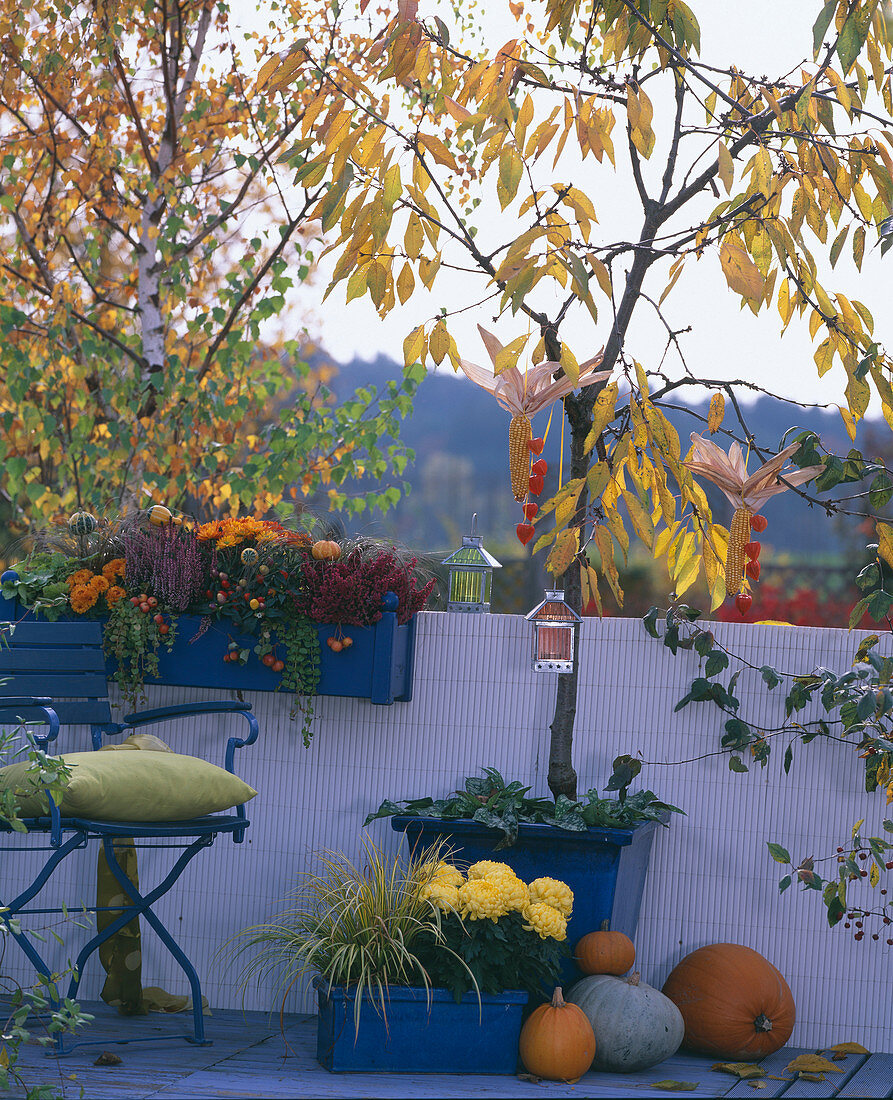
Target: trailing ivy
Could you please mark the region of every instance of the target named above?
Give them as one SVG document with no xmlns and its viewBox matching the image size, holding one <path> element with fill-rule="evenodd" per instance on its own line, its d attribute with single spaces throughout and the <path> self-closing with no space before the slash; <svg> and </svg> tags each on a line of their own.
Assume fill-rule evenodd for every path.
<svg viewBox="0 0 893 1100">
<path fill-rule="evenodd" d="M 291 620 L 278 622 L 276 629 L 286 649 L 285 665 L 280 687 L 295 693 L 295 712 L 302 714 L 302 738 L 305 747 L 309 746 L 312 735 L 311 723 L 315 712 L 313 699 L 317 692 L 320 675 L 320 648 L 318 632 L 314 623 L 306 616 L 299 616 Z"/>
<path fill-rule="evenodd" d="M 174 643 L 177 631 L 177 616 L 169 615 L 167 620 L 168 632 L 162 634 L 153 615 L 145 613 L 127 599 L 122 599 L 111 610 L 103 631 L 103 649 L 106 656 L 115 658 L 117 664 L 116 679 L 124 700 L 133 707 L 145 699 L 145 679 L 158 676 L 158 659 L 159 649 L 163 644 L 169 651 Z"/>
</svg>

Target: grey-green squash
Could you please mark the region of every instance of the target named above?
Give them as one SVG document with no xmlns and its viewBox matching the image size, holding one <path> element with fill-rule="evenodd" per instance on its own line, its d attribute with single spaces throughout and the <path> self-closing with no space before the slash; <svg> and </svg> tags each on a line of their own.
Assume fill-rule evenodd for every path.
<svg viewBox="0 0 893 1100">
<path fill-rule="evenodd" d="M 596 1040 L 596 1052 L 592 1068 L 615 1072 L 635 1072 L 657 1064 L 674 1054 L 681 1045 L 685 1030 L 682 1014 L 674 1003 L 656 989 L 642 982 L 638 972 L 626 977 L 618 977 L 604 974 L 585 977 L 571 988 L 566 1001 L 577 1005 L 590 1021 Z"/>
</svg>

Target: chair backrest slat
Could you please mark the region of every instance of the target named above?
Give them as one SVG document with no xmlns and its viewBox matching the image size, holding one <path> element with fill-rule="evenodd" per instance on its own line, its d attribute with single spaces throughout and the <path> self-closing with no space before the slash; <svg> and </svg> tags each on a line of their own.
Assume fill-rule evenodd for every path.
<svg viewBox="0 0 893 1100">
<path fill-rule="evenodd" d="M 111 720 L 106 669 L 102 648 L 102 628 L 98 622 L 27 622 L 18 624 L 5 645 L 0 645 L 0 718 L 5 726 L 19 717 L 39 721 L 43 716 L 38 712 L 12 713 L 9 708 L 3 708 L 3 697 L 48 697 L 54 700 L 53 707 L 63 724 L 108 724 Z"/>
</svg>

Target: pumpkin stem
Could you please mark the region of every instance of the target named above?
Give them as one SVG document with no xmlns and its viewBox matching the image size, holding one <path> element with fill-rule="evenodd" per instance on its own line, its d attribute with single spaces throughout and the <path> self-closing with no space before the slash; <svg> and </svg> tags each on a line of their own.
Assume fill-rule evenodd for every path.
<svg viewBox="0 0 893 1100">
<path fill-rule="evenodd" d="M 560 1008 L 565 1007 L 566 1003 L 564 1000 L 561 987 L 556 987 L 551 1001 L 551 1006 L 554 1008 Z"/>
<path fill-rule="evenodd" d="M 638 986 L 640 982 L 640 976 L 641 976 L 639 971 L 635 971 L 625 979 L 627 983 L 632 986 Z"/>
<path fill-rule="evenodd" d="M 600 927 L 600 931 L 608 931 L 610 928 L 610 919 L 606 919 L 601 922 Z"/>
<path fill-rule="evenodd" d="M 761 1013 L 754 1021 L 755 1030 L 759 1032 L 768 1032 L 772 1030 L 772 1022 L 765 1014 Z"/>
</svg>

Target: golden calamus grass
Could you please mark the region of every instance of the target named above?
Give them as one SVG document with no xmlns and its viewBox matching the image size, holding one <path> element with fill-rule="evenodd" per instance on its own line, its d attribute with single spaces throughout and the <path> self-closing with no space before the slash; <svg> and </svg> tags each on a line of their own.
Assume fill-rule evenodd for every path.
<svg viewBox="0 0 893 1100">
<path fill-rule="evenodd" d="M 530 467 L 530 452 L 528 444 L 532 439 L 532 425 L 530 419 L 524 414 L 512 416 L 509 427 L 509 455 L 511 486 L 514 497 L 519 503 L 526 499 L 529 489 Z"/>
<path fill-rule="evenodd" d="M 219 955 L 242 964 L 238 983 L 243 992 L 251 982 L 275 976 L 283 1023 L 287 998 L 299 982 L 310 973 L 320 974 L 331 987 L 350 986 L 354 999 L 355 1026 L 358 1034 L 362 1002 L 366 997 L 387 1022 L 388 987 L 392 985 L 422 986 L 430 998 L 431 980 L 413 949 L 417 940 L 432 937 L 448 951 L 441 927 L 441 912 L 424 897 L 443 855 L 442 842 L 403 858 L 385 853 L 366 837 L 359 864 L 340 852 L 324 852 L 319 858 L 320 872 L 306 872 L 298 889 L 287 899 L 288 906 L 268 922 L 244 929 L 220 949 Z"/>
</svg>

